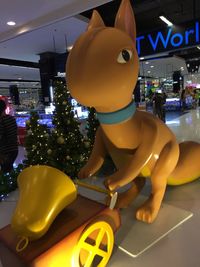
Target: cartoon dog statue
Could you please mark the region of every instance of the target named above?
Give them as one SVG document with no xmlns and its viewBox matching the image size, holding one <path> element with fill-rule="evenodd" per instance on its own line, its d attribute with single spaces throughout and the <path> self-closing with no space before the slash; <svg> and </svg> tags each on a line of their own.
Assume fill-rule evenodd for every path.
<svg viewBox="0 0 200 267">
<path fill-rule="evenodd" d="M 66 71 L 68 78 L 68 85 L 72 96 L 82 105 L 95 107 L 100 124 L 96 134 L 95 143 L 90 157 L 87 163 L 79 172 L 79 178 L 85 178 L 93 174 L 102 166 L 106 154 L 110 155 L 116 165 L 117 171 L 108 177 L 106 182 L 107 186 L 111 191 L 129 184 L 131 185 L 128 190 L 121 194 L 118 205 L 120 207 L 126 206 L 133 200 L 143 187 L 144 183 L 145 177 L 150 177 L 152 188 L 150 196 L 146 202 L 136 211 L 136 219 L 149 223 L 153 222 L 159 211 L 166 188 L 166 184 L 175 185 L 184 184 L 200 177 L 200 164 L 195 160 L 200 158 L 200 144 L 191 141 L 178 144 L 174 135 L 168 127 L 160 120 L 153 115 L 147 112 L 137 110 L 134 102 L 132 98 L 133 91 L 137 81 L 139 69 L 139 62 L 136 47 L 136 30 L 134 14 L 129 0 L 122 0 L 120 7 L 116 16 L 114 27 L 106 27 L 100 15 L 94 10 L 86 32 L 81 35 L 75 43 L 68 57 L 66 67 Z"/>
</svg>

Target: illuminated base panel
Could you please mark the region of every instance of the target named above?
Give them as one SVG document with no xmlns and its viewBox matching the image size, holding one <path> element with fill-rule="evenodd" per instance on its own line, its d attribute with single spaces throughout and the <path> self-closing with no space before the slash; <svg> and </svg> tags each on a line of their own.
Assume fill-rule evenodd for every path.
<svg viewBox="0 0 200 267">
<path fill-rule="evenodd" d="M 136 207 L 138 208 L 147 198 L 143 196 L 139 196 L 132 206 L 127 209 L 123 209 L 120 213 L 122 222 L 120 228 L 117 232 L 115 236 L 115 243 L 119 249 L 128 254 L 129 256 L 136 257 L 146 251 L 161 239 L 176 228 L 193 216 L 192 213 L 176 207 L 169 205 L 163 203 L 161 209 L 157 218 L 155 222 L 151 224 L 148 224 L 138 221 L 134 218 L 135 214 Z"/>
</svg>

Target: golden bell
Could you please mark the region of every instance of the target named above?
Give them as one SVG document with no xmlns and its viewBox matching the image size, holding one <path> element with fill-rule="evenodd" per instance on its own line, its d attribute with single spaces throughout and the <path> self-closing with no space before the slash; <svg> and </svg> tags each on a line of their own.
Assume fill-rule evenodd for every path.
<svg viewBox="0 0 200 267">
<path fill-rule="evenodd" d="M 18 177 L 18 183 L 20 195 L 18 200 L 17 205 L 12 218 L 11 225 L 12 228 L 15 233 L 20 236 L 32 240 L 38 239 L 46 233 L 54 219 L 59 213 L 63 209 L 76 199 L 77 195 L 77 191 L 75 186 L 71 179 L 64 173 L 54 168 L 47 166 L 41 165 L 37 165 L 26 168 L 22 171 Z"/>
</svg>

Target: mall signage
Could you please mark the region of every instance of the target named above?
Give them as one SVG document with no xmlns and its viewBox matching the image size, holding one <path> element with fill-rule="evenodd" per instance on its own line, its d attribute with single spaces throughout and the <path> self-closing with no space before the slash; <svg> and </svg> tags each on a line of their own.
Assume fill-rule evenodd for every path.
<svg viewBox="0 0 200 267">
<path fill-rule="evenodd" d="M 65 72 L 62 72 L 58 71 L 57 74 L 56 78 L 57 77 L 65 78 Z"/>
<path fill-rule="evenodd" d="M 149 33 L 144 34 L 137 37 L 137 48 L 138 54 L 141 58 L 141 56 L 153 55 L 158 53 L 167 52 L 193 46 L 200 44 L 200 20 L 196 21 L 190 22 L 184 25 L 178 26 L 169 27 L 163 30 L 160 30 Z"/>
</svg>

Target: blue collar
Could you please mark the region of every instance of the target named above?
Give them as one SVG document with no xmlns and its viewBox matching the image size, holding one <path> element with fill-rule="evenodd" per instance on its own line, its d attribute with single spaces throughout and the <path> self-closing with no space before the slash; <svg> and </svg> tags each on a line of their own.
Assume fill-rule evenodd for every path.
<svg viewBox="0 0 200 267">
<path fill-rule="evenodd" d="M 116 124 L 124 121 L 128 119 L 134 115 L 136 110 L 136 106 L 134 100 L 132 100 L 127 106 L 119 110 L 112 112 L 106 113 L 96 112 L 97 116 L 98 119 L 100 123 L 105 124 Z"/>
</svg>

